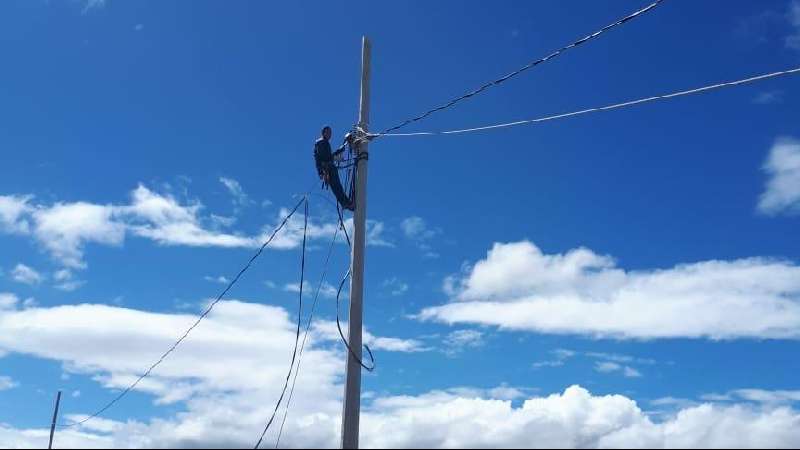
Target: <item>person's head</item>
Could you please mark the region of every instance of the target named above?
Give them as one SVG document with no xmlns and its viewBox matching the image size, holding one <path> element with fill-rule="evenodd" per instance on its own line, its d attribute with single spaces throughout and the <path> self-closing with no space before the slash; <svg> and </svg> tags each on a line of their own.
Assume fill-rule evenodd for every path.
<svg viewBox="0 0 800 450">
<path fill-rule="evenodd" d="M 326 140 L 330 140 L 332 136 L 332 130 L 330 126 L 324 126 L 321 132 L 321 136 Z"/>
</svg>

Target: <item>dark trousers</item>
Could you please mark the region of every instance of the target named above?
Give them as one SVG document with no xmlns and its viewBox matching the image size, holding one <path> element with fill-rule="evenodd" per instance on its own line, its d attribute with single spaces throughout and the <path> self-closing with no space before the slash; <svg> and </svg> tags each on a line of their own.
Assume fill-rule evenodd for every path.
<svg viewBox="0 0 800 450">
<path fill-rule="evenodd" d="M 337 168 L 333 165 L 327 166 L 326 172 L 328 180 L 327 181 L 332 191 L 341 205 L 346 208 L 351 205 L 351 201 L 348 196 L 345 192 L 342 185 Z"/>
</svg>

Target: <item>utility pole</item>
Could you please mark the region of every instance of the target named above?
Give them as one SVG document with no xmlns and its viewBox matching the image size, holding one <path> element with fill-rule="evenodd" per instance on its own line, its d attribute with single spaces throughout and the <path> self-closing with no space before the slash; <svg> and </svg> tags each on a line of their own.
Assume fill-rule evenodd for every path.
<svg viewBox="0 0 800 450">
<path fill-rule="evenodd" d="M 48 449 L 52 449 L 53 440 L 54 436 L 55 429 L 57 422 L 58 413 L 62 391 L 58 391 L 55 406 L 52 422 L 50 433 Z"/>
<path fill-rule="evenodd" d="M 349 344 L 357 359 L 348 351 L 342 425 L 342 449 L 357 449 L 359 445 L 359 434 L 361 378 L 363 294 L 365 239 L 367 192 L 368 142 L 360 139 L 356 148 L 357 154 L 354 224 L 354 234 L 352 260 L 352 274 L 350 291 L 349 334 Z M 365 35 L 362 39 L 362 67 L 359 124 L 364 133 L 368 130 L 370 93 L 371 44 Z"/>
</svg>

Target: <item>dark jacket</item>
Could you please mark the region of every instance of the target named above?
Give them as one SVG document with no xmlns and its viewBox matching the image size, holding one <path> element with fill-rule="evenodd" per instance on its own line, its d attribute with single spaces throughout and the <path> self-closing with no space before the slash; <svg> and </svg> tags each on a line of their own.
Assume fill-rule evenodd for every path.
<svg viewBox="0 0 800 450">
<path fill-rule="evenodd" d="M 334 165 L 334 158 L 344 151 L 344 146 L 341 147 L 334 152 L 332 150 L 329 141 L 323 138 L 319 138 L 316 142 L 314 148 L 314 156 L 317 170 L 319 175 L 322 176 L 330 167 Z"/>
</svg>

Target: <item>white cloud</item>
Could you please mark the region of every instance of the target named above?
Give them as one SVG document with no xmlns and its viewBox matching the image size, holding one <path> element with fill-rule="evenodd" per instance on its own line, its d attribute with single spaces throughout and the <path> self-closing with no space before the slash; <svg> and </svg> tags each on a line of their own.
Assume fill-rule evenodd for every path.
<svg viewBox="0 0 800 450">
<path fill-rule="evenodd" d="M 223 233 L 212 232 L 202 227 L 198 214 L 202 206 L 198 203 L 188 206 L 182 206 L 171 196 L 158 194 L 140 185 L 132 194 L 132 205 L 118 208 L 119 213 L 131 221 L 129 227 L 134 234 L 151 239 L 163 245 L 179 245 L 203 247 L 254 247 L 255 243 L 252 238 Z"/>
<path fill-rule="evenodd" d="M 556 360 L 551 360 L 539 361 L 532 364 L 532 367 L 536 368 L 549 367 L 560 367 L 564 365 L 565 364 L 565 360 L 555 359 Z"/>
<path fill-rule="evenodd" d="M 443 338 L 444 350 L 445 354 L 452 356 L 457 355 L 468 349 L 476 349 L 482 347 L 485 343 L 483 333 L 475 330 L 468 330 L 457 330 L 450 333 Z"/>
<path fill-rule="evenodd" d="M 38 272 L 32 268 L 24 264 L 19 263 L 11 272 L 12 279 L 17 282 L 30 285 L 33 285 L 41 283 L 44 277 Z"/>
<path fill-rule="evenodd" d="M 205 276 L 204 279 L 205 281 L 217 283 L 222 284 L 226 284 L 230 283 L 230 281 L 227 277 L 223 276 L 214 277 L 210 276 Z"/>
<path fill-rule="evenodd" d="M 578 354 L 575 351 L 566 349 L 557 349 L 550 352 L 554 357 L 555 359 L 536 362 L 533 365 L 534 368 L 551 367 L 559 367 L 563 366 L 568 359 L 572 358 Z"/>
<path fill-rule="evenodd" d="M 769 177 L 765 192 L 761 195 L 758 206 L 758 212 L 773 216 L 781 213 L 794 214 L 800 213 L 800 141 L 792 138 L 784 137 L 776 140 L 764 165 L 763 169 Z"/>
<path fill-rule="evenodd" d="M 800 390 L 767 390 L 750 388 L 748 389 L 741 389 L 735 390 L 723 395 L 715 394 L 707 394 L 701 397 L 706 401 L 729 402 L 738 399 L 751 402 L 762 403 L 770 405 L 774 405 L 785 404 L 795 402 L 800 402 Z"/>
<path fill-rule="evenodd" d="M 291 249 L 300 247 L 303 240 L 304 218 L 301 208 L 296 214 L 289 219 L 286 225 L 275 237 L 270 247 L 280 249 Z M 338 221 L 330 223 L 317 224 L 313 219 L 309 218 L 308 222 L 307 239 L 332 239 L 335 232 L 338 227 Z M 280 208 L 276 218 L 276 222 L 272 225 L 265 226 L 260 237 L 256 240 L 260 243 L 266 241 L 279 224 L 282 219 L 287 216 L 291 211 L 286 208 Z"/>
<path fill-rule="evenodd" d="M 11 378 L 7 376 L 0 376 L 0 391 L 8 390 L 11 389 L 15 388 L 19 386 L 19 383 L 16 382 Z"/>
<path fill-rule="evenodd" d="M 796 428 L 800 415 L 791 409 L 755 410 L 740 406 L 723 407 L 707 404 L 685 409 L 665 422 L 654 422 L 631 400 L 620 395 L 594 396 L 581 387 L 573 386 L 558 394 L 526 400 L 520 408 L 512 408 L 511 402 L 491 399 L 470 399 L 444 392 L 434 392 L 416 397 L 394 397 L 376 400 L 368 412 L 363 437 L 370 447 L 383 448 L 635 448 L 792 447 L 800 440 L 800 431 Z"/>
<path fill-rule="evenodd" d="M 213 229 L 229 228 L 236 224 L 238 218 L 234 217 L 219 216 L 215 214 L 211 214 L 209 218 Z"/>
<path fill-rule="evenodd" d="M 591 352 L 579 353 L 575 351 L 566 349 L 557 349 L 549 352 L 554 355 L 554 359 L 536 362 L 533 365 L 534 368 L 550 367 L 562 367 L 568 360 L 577 356 L 584 356 L 590 358 L 600 360 L 595 363 L 594 369 L 599 372 L 603 373 L 620 372 L 626 377 L 631 378 L 642 377 L 641 372 L 633 367 L 624 364 L 638 363 L 643 364 L 655 364 L 655 360 L 649 359 L 637 358 L 630 356 L 610 353 L 596 352 Z"/>
<path fill-rule="evenodd" d="M 68 269 L 60 269 L 53 274 L 53 277 L 55 281 L 67 281 L 72 279 L 73 277 L 73 273 Z"/>
<path fill-rule="evenodd" d="M 425 220 L 417 216 L 413 216 L 405 219 L 401 222 L 401 228 L 405 236 L 409 239 L 415 242 L 418 248 L 423 251 L 425 257 L 432 258 L 437 258 L 439 255 L 432 248 L 430 242 L 439 235 L 442 234 L 442 230 L 438 228 L 430 228 L 427 224 Z"/>
<path fill-rule="evenodd" d="M 642 377 L 642 374 L 638 370 L 628 366 L 626 366 L 623 371 L 623 375 L 626 377 L 631 378 L 635 378 Z"/>
<path fill-rule="evenodd" d="M 26 309 L 29 308 L 36 307 L 38 306 L 38 302 L 33 298 L 26 298 L 22 303 L 22 307 Z"/>
<path fill-rule="evenodd" d="M 67 204 L 58 203 L 49 208 L 38 208 L 33 214 L 35 225 L 34 233 L 39 243 L 51 253 L 56 259 L 69 268 L 80 269 L 86 266 L 82 260 L 84 245 L 89 242 L 115 246 L 123 244 L 125 233 L 125 225 L 113 219 L 113 207 L 104 205 L 98 205 L 82 202 Z"/>
<path fill-rule="evenodd" d="M 241 185 L 237 180 L 229 178 L 224 177 L 220 177 L 219 181 L 224 185 L 233 198 L 233 203 L 236 208 L 242 208 L 247 206 L 252 203 L 248 196 L 245 192 Z"/>
<path fill-rule="evenodd" d="M 68 292 L 71 292 L 77 290 L 85 284 L 85 280 L 75 280 L 74 275 L 72 271 L 68 269 L 61 269 L 56 271 L 53 276 L 55 281 L 57 281 L 54 287 L 57 289 Z"/>
<path fill-rule="evenodd" d="M 143 30 L 144 29 L 144 25 L 142 24 L 136 24 L 134 27 L 134 31 L 136 31 L 138 32 Z"/>
<path fill-rule="evenodd" d="M 508 329 L 558 334 L 573 334 L 622 339 L 684 338 L 732 339 L 737 338 L 800 338 L 800 267 L 787 261 L 752 258 L 727 261 L 706 261 L 653 271 L 625 271 L 617 267 L 612 258 L 581 248 L 562 254 L 546 255 L 530 241 L 495 245 L 485 259 L 478 262 L 463 276 L 454 280 L 452 301 L 446 305 L 424 309 L 417 317 L 426 320 L 435 320 L 451 324 L 466 323 L 493 325 Z"/>
<path fill-rule="evenodd" d="M 317 288 L 319 287 L 319 295 L 324 298 L 335 298 L 337 293 L 337 288 L 327 282 L 323 282 L 322 284 L 304 281 L 303 292 L 304 297 L 313 297 L 316 293 Z M 284 286 L 284 292 L 300 293 L 300 282 L 296 283 L 289 283 Z"/>
<path fill-rule="evenodd" d="M 800 447 L 800 413 L 789 407 L 702 404 L 688 407 L 660 422 L 641 410 L 633 400 L 621 395 L 596 396 L 578 385 L 552 395 L 527 397 L 525 389 L 505 385 L 487 389 L 458 387 L 411 396 L 375 396 L 362 406 L 361 441 L 365 448 L 438 448 L 581 447 L 585 448 Z M 252 446 L 274 404 L 285 376 L 287 359 L 295 336 L 288 312 L 281 308 L 230 301 L 221 303 L 183 345 L 136 390 L 155 396 L 159 404 L 175 403 L 180 413 L 146 419 L 94 420 L 79 428 L 60 430 L 56 440 L 61 448 L 235 448 Z M 91 375 L 108 389 L 123 387 L 175 338 L 175 333 L 193 321 L 191 316 L 155 313 L 98 305 L 80 305 L 0 313 L 0 348 L 62 362 L 70 371 Z M 338 446 L 344 352 L 326 349 L 325 341 L 315 331 L 304 353 L 303 364 L 282 444 L 287 447 L 330 448 Z M 47 443 L 48 428 L 20 429 L 0 423 L 0 441 L 8 448 L 39 448 Z M 80 417 L 74 406 L 64 405 L 64 416 L 70 421 Z M 267 435 L 268 444 L 274 443 L 276 428 Z M 124 402 L 117 406 L 117 414 L 124 413 Z M 525 399 L 517 408 L 511 401 Z"/>
<path fill-rule="evenodd" d="M 632 356 L 613 353 L 595 352 L 586 352 L 585 355 L 591 358 L 616 362 L 621 363 L 629 363 L 650 364 L 654 364 L 657 362 L 655 360 L 648 358 L 637 358 Z"/>
<path fill-rule="evenodd" d="M 387 247 L 392 248 L 396 245 L 382 236 L 385 230 L 384 222 L 372 220 L 367 220 L 366 227 L 367 227 L 366 234 L 366 241 L 367 245 L 377 247 Z"/>
<path fill-rule="evenodd" d="M 587 353 L 587 355 L 594 357 L 599 357 L 602 359 L 606 359 L 595 363 L 595 370 L 602 373 L 621 372 L 624 377 L 631 378 L 638 378 L 643 376 L 640 371 L 632 367 L 615 362 L 613 361 L 633 361 L 633 358 L 619 355 L 610 355 L 599 353 Z"/>
<path fill-rule="evenodd" d="M 617 363 L 605 361 L 607 362 L 599 362 L 595 364 L 595 370 L 602 373 L 607 373 L 620 370 L 623 368 Z"/>
<path fill-rule="evenodd" d="M 425 352 L 429 350 L 422 342 L 414 339 L 406 339 L 382 337 L 375 336 L 365 329 L 362 334 L 362 341 L 374 351 L 384 351 L 406 353 L 410 353 Z M 318 340 L 338 343 L 342 341 L 335 321 L 318 320 L 314 323 L 313 330 Z M 347 336 L 348 326 L 346 321 L 341 323 L 343 333 Z"/>
<path fill-rule="evenodd" d="M 17 234 L 27 234 L 30 230 L 30 225 L 26 217 L 33 209 L 29 204 L 32 196 L 0 196 L 0 231 Z"/>
<path fill-rule="evenodd" d="M 99 9 L 104 7 L 106 3 L 106 0 L 84 0 L 84 7 L 83 12 L 84 14 L 93 9 Z"/>
<path fill-rule="evenodd" d="M 265 226 L 263 232 L 256 236 L 220 232 L 215 228 L 226 227 L 234 224 L 226 219 L 212 214 L 207 217 L 201 214 L 203 207 L 202 203 L 181 204 L 173 195 L 157 193 L 140 184 L 131 194 L 131 203 L 126 205 L 101 205 L 84 202 L 66 203 L 57 203 L 51 206 L 30 204 L 31 196 L 0 196 L 0 232 L 25 235 L 32 234 L 36 241 L 57 260 L 69 269 L 82 269 L 87 266 L 83 259 L 85 246 L 89 243 L 117 246 L 122 245 L 127 234 L 152 240 L 162 245 L 177 246 L 237 248 L 257 248 L 269 236 L 289 211 L 282 208 L 273 225 Z M 293 249 L 298 247 L 302 241 L 303 214 L 296 214 L 278 235 L 271 246 L 278 249 Z M 309 224 L 309 239 L 331 238 L 337 227 L 336 223 L 318 224 L 310 219 Z M 372 245 L 392 245 L 381 239 L 383 223 L 371 221 L 368 225 L 368 243 Z M 73 289 L 79 286 L 79 282 L 63 283 L 62 288 Z"/>
<path fill-rule="evenodd" d="M 407 283 L 403 282 L 396 277 L 391 277 L 393 278 L 386 279 L 382 284 L 383 289 L 389 292 L 390 295 L 395 296 L 400 296 L 404 294 L 408 291 L 409 287 Z"/>
<path fill-rule="evenodd" d="M 793 409 L 785 408 L 761 410 L 740 405 L 724 406 L 709 404 L 688 407 L 662 422 L 655 421 L 641 410 L 635 402 L 621 395 L 595 396 L 580 386 L 571 386 L 562 393 L 527 399 L 516 409 L 509 400 L 481 396 L 481 390 L 457 389 L 431 392 L 417 396 L 380 397 L 362 409 L 361 442 L 365 448 L 794 448 L 800 444 L 799 413 Z M 203 416 L 194 411 L 186 416 L 154 421 L 150 423 L 101 421 L 92 429 L 62 431 L 58 434 L 62 446 L 95 448 L 103 444 L 112 448 L 129 447 L 242 447 L 253 444 L 248 428 L 256 428 L 247 411 L 230 409 L 230 397 L 220 397 L 214 405 L 206 404 Z M 283 445 L 295 447 L 337 447 L 338 414 L 326 411 L 299 417 L 284 434 Z M 36 447 L 47 441 L 47 430 L 17 430 L 0 426 L 0 439 L 14 447 Z M 224 410 L 215 414 L 214 407 Z"/>
<path fill-rule="evenodd" d="M 424 220 L 420 217 L 416 216 L 412 216 L 403 220 L 401 223 L 401 227 L 407 238 L 418 240 L 426 240 L 431 239 L 437 235 L 436 231 L 429 228 Z"/>
<path fill-rule="evenodd" d="M 15 308 L 19 300 L 17 296 L 13 294 L 9 293 L 0 293 L 0 311 L 7 310 Z"/>
</svg>

